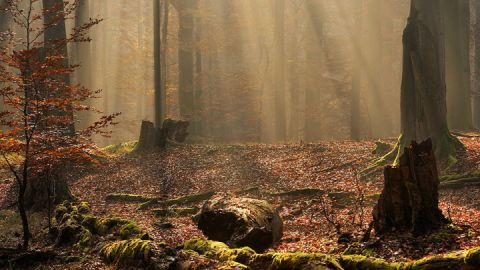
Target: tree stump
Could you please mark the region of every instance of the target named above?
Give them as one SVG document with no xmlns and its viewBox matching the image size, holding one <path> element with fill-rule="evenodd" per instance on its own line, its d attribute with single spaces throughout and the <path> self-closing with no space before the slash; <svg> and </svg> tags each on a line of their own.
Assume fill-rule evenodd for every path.
<svg viewBox="0 0 480 270">
<path fill-rule="evenodd" d="M 166 119 L 160 128 L 154 126 L 154 123 L 147 121 L 142 121 L 140 136 L 138 145 L 136 150 L 145 151 L 157 149 L 162 149 L 166 147 L 168 142 L 177 143 L 184 143 L 188 135 L 188 131 L 189 121 Z"/>
<path fill-rule="evenodd" d="M 437 228 L 442 225 L 447 223 L 447 219 L 443 215 L 438 206 L 438 194 L 439 180 L 435 157 L 433 150 L 432 140 L 430 139 L 418 144 L 414 141 L 410 146 L 405 148 L 404 154 L 400 157 L 399 164 L 397 167 L 387 166 L 384 171 L 384 188 L 378 202 L 373 211 L 374 227 L 377 233 L 384 233 L 397 230 L 404 231 L 410 231 L 416 234 L 422 234 Z"/>
<path fill-rule="evenodd" d="M 265 201 L 247 198 L 231 198 L 217 197 L 205 203 L 199 214 L 194 218 L 198 220 L 198 227 L 209 239 L 223 242 L 232 247 L 243 247 L 247 246 L 258 252 L 262 252 L 270 247 L 281 239 L 283 232 L 283 226 L 282 221 L 278 213 L 274 207 Z"/>
</svg>

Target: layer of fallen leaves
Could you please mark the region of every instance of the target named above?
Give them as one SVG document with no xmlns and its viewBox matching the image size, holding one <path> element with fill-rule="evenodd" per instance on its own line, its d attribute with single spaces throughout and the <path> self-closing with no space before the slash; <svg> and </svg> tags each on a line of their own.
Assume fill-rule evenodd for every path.
<svg viewBox="0 0 480 270">
<path fill-rule="evenodd" d="M 263 193 L 287 191 L 304 188 L 322 189 L 328 193 L 357 194 L 361 189 L 365 197 L 373 198 L 382 190 L 383 180 L 381 169 L 365 177 L 359 177 L 359 171 L 367 167 L 373 158 L 374 142 L 331 141 L 316 144 L 294 145 L 258 145 L 200 146 L 194 145 L 175 147 L 160 153 L 151 153 L 140 155 L 130 154 L 112 159 L 104 166 L 72 174 L 71 189 L 80 201 L 89 201 L 96 215 L 113 215 L 133 219 L 156 239 L 175 246 L 190 238 L 203 235 L 189 217 L 161 219 L 155 218 L 149 209 L 138 211 L 136 203 L 106 203 L 105 198 L 108 193 L 132 193 L 164 198 L 171 198 L 210 190 L 227 193 L 257 186 Z M 364 200 L 364 205 L 359 209 L 359 199 L 356 195 L 340 204 L 326 205 L 325 198 L 311 196 L 282 198 L 251 194 L 268 200 L 278 207 L 284 220 L 284 236 L 281 243 L 273 249 L 280 251 L 295 251 L 340 253 L 347 248 L 349 244 L 339 244 L 337 231 L 327 217 L 342 225 L 341 231 L 350 233 L 355 237 L 360 237 L 371 220 L 371 211 L 376 199 Z M 435 235 L 418 238 L 408 235 L 378 239 L 374 236 L 366 248 L 370 255 L 390 259 L 412 259 L 449 250 L 480 246 L 480 190 L 471 188 L 441 192 L 441 209 L 463 229 L 447 236 L 445 241 L 438 240 Z M 468 151 L 460 154 L 460 162 L 455 167 L 447 169 L 443 173 L 454 174 L 480 170 L 480 138 L 462 138 Z M 0 199 L 5 197 L 9 181 L 0 184 Z M 158 225 L 167 222 L 173 224 L 173 229 L 161 229 Z"/>
</svg>

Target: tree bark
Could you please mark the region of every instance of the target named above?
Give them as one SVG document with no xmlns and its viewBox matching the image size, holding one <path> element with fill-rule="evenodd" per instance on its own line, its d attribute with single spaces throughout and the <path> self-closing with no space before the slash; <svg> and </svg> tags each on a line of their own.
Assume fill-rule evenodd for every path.
<svg viewBox="0 0 480 270">
<path fill-rule="evenodd" d="M 155 127 L 160 128 L 164 118 L 164 116 L 162 113 L 164 102 L 163 103 L 162 84 L 162 69 L 161 71 L 162 63 L 161 40 L 161 7 L 160 0 L 154 0 L 153 10 L 154 16 L 154 70 L 155 106 Z M 165 5 L 168 5 L 168 1 L 165 1 Z"/>
<path fill-rule="evenodd" d="M 274 70 L 275 92 L 275 119 L 276 137 L 277 141 L 282 142 L 286 141 L 286 121 L 285 90 L 285 0 L 274 0 L 274 29 L 275 51 L 275 65 Z"/>
<path fill-rule="evenodd" d="M 363 0 L 356 0 L 355 5 L 355 24 L 352 28 L 355 32 L 356 37 L 354 38 L 357 42 L 353 44 L 353 55 L 354 63 L 353 67 L 352 84 L 352 92 L 350 96 L 350 138 L 353 140 L 359 140 L 361 137 L 361 94 L 363 71 L 362 63 L 363 55 L 363 46 L 359 44 L 363 44 L 360 40 L 362 39 L 361 32 L 362 34 L 363 14 Z"/>
<path fill-rule="evenodd" d="M 66 201 L 71 201 L 75 200 L 74 196 L 71 193 L 67 181 L 60 170 L 58 169 L 53 172 L 46 172 L 34 178 L 30 177 L 25 190 L 25 208 L 34 211 L 43 211 L 51 209 L 51 206 L 60 204 Z"/>
<path fill-rule="evenodd" d="M 420 144 L 413 142 L 411 146 L 405 149 L 404 153 L 400 159 L 400 163 L 397 168 L 389 166 L 384 169 L 384 189 L 374 210 L 373 214 L 374 220 L 374 226 L 377 233 L 383 233 L 396 230 L 405 231 L 411 231 L 416 234 L 421 234 L 437 228 L 442 225 L 447 223 L 447 219 L 443 215 L 438 206 L 438 193 L 439 181 L 432 141 L 428 140 Z"/>
<path fill-rule="evenodd" d="M 473 65 L 474 69 L 473 76 L 473 86 L 472 90 L 473 94 L 473 124 L 475 128 L 480 129 L 480 1 L 472 0 L 472 15 L 473 13 L 475 18 L 473 35 L 474 43 L 474 54 Z"/>
<path fill-rule="evenodd" d="M 197 2 L 196 0 L 176 0 L 174 3 L 179 15 L 179 27 L 178 34 L 179 46 L 178 50 L 179 70 L 179 91 L 180 115 L 184 120 L 191 121 L 193 117 L 194 99 L 194 52 L 192 45 L 194 42 L 194 17 L 193 12 L 196 8 Z"/>
<path fill-rule="evenodd" d="M 472 116 L 470 86 L 470 56 L 469 52 L 470 26 L 470 15 L 469 0 L 459 0 L 453 1 L 447 0 L 443 0 L 443 5 L 445 21 L 445 45 L 446 73 L 448 120 L 449 126 L 451 129 L 464 131 L 472 129 Z"/>
<path fill-rule="evenodd" d="M 462 147 L 461 143 L 451 135 L 447 125 L 446 87 L 445 82 L 445 54 L 443 24 L 444 22 L 441 1 L 433 0 L 412 0 L 410 15 L 403 36 L 403 70 L 401 92 L 401 111 L 402 137 L 399 141 L 397 160 L 402 153 L 403 147 L 413 140 L 422 141 L 432 137 L 436 157 L 441 160 L 456 161 L 456 151 Z"/>
<path fill-rule="evenodd" d="M 45 50 L 48 54 L 50 50 L 47 48 L 51 47 L 51 42 L 57 40 L 65 40 L 67 37 L 66 31 L 65 20 L 61 19 L 55 24 L 50 26 L 45 29 L 44 36 L 44 41 L 46 50 Z M 44 23 L 48 24 L 54 20 L 58 14 L 64 12 L 64 2 L 61 0 L 42 0 L 43 6 L 46 9 L 50 9 L 55 8 L 58 12 L 48 12 L 44 18 Z M 61 65 L 66 67 L 69 66 L 69 58 L 67 46 L 65 45 L 58 49 L 59 53 L 65 58 L 62 61 Z M 65 135 L 71 135 L 75 133 L 74 121 L 66 127 Z M 62 75 L 62 79 L 66 85 L 70 85 L 70 74 Z M 66 115 L 72 118 L 74 117 L 72 109 L 71 111 L 66 112 L 65 111 Z"/>
</svg>

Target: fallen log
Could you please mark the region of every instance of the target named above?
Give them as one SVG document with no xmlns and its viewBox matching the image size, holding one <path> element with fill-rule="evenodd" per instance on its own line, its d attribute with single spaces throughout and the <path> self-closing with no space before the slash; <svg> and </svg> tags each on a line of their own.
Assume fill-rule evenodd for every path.
<svg viewBox="0 0 480 270">
<path fill-rule="evenodd" d="M 153 209 L 152 211 L 156 217 L 181 217 L 190 216 L 196 214 L 199 210 L 199 209 L 195 207 L 193 208 L 169 208 Z"/>
<path fill-rule="evenodd" d="M 470 187 L 474 186 L 476 187 L 480 187 L 480 177 L 471 177 L 469 178 L 462 178 L 453 180 L 445 181 L 440 183 L 439 188 L 440 190 L 453 189 L 457 189 L 465 187 Z"/>
<path fill-rule="evenodd" d="M 186 204 L 195 203 L 210 199 L 212 197 L 215 195 L 215 191 L 207 191 L 209 192 L 197 193 L 199 194 L 188 195 L 172 199 L 166 200 L 162 200 L 159 198 L 153 198 L 145 202 L 138 207 L 138 210 L 142 210 L 148 208 L 149 206 L 156 205 L 168 206 Z"/>
<path fill-rule="evenodd" d="M 259 200 L 248 198 L 234 198 L 216 197 L 205 203 L 200 212 L 193 219 L 198 222 L 198 228 L 210 239 L 224 242 L 233 247 L 242 247 L 247 246 L 257 251 L 261 251 L 266 250 L 281 239 L 283 232 L 283 223 L 276 209 L 266 201 Z"/>
<path fill-rule="evenodd" d="M 253 250 L 249 248 L 243 248 L 231 249 L 225 243 L 199 239 L 192 239 L 184 243 L 184 250 L 192 250 L 203 256 L 213 259 L 226 262 L 228 261 L 235 262 L 242 265 L 246 269 L 268 269 L 272 270 L 289 269 L 299 269 L 344 270 L 405 270 L 409 269 L 424 270 L 475 270 L 480 268 L 480 248 L 476 248 L 464 251 L 459 251 L 441 255 L 437 255 L 410 262 L 388 262 L 382 259 L 371 258 L 360 255 L 327 255 L 319 253 L 272 253 L 258 254 Z"/>
</svg>

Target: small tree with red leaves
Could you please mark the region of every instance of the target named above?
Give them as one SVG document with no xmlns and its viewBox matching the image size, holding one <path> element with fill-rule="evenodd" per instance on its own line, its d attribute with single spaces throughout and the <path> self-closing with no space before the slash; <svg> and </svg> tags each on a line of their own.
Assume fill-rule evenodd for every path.
<svg viewBox="0 0 480 270">
<path fill-rule="evenodd" d="M 58 5 L 42 8 L 40 0 L 6 0 L 6 7 L 0 11 L 0 16 L 5 16 L 6 11 L 19 31 L 8 31 L 0 34 L 1 45 L 0 52 L 0 95 L 3 99 L 4 107 L 0 114 L 0 124 L 5 128 L 0 133 L 0 155 L 15 179 L 18 187 L 18 210 L 21 217 L 23 229 L 23 249 L 28 249 L 30 234 L 25 204 L 25 194 L 28 187 L 38 185 L 41 179 L 46 177 L 68 164 L 78 165 L 97 161 L 91 155 L 96 148 L 90 137 L 96 134 L 108 136 L 107 128 L 114 123 L 115 115 L 103 116 L 88 128 L 71 133 L 71 127 L 75 122 L 75 112 L 98 111 L 89 106 L 85 105 L 87 100 L 94 98 L 100 91 L 93 91 L 79 85 L 72 85 L 63 78 L 72 74 L 78 65 L 69 65 L 65 55 L 65 49 L 68 44 L 78 42 L 89 42 L 88 30 L 101 21 L 97 19 L 92 19 L 82 26 L 72 29 L 72 33 L 67 38 L 44 41 L 43 37 L 46 31 L 61 22 L 72 19 L 78 1 L 66 1 Z M 49 18 L 48 22 L 43 20 Z"/>
</svg>

